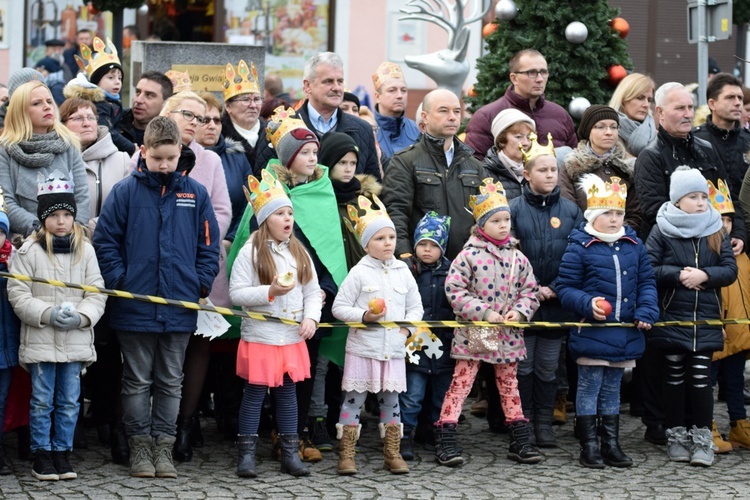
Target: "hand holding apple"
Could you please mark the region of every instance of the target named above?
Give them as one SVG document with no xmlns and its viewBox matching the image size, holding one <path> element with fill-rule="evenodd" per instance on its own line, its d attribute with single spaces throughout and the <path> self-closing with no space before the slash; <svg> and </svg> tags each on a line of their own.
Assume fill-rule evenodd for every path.
<svg viewBox="0 0 750 500">
<path fill-rule="evenodd" d="M 364 314 L 363 318 L 365 322 L 370 322 L 377 321 L 386 315 L 386 301 L 382 298 L 372 298 L 368 303 L 368 311 Z"/>
<path fill-rule="evenodd" d="M 606 320 L 607 314 L 607 310 L 603 309 L 608 305 L 610 314 L 612 310 L 611 305 L 604 297 L 594 297 L 592 300 L 592 308 L 593 318 L 599 321 L 603 321 Z"/>
</svg>

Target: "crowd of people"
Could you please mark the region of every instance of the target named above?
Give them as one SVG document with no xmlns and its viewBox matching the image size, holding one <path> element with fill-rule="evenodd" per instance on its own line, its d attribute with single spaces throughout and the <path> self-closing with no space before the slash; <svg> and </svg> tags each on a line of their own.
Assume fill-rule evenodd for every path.
<svg viewBox="0 0 750 500">
<path fill-rule="evenodd" d="M 0 271 L 253 312 L 291 322 L 229 317 L 229 331 L 215 340 L 196 334 L 198 314 L 195 310 L 10 278 L 1 288 L 0 414 L 18 414 L 19 455 L 33 459 L 32 476 L 43 481 L 76 479 L 69 452 L 85 443 L 82 420 L 90 418 L 116 463 L 127 464 L 133 477 L 177 478 L 176 462 L 188 462 L 202 442 L 200 412 L 211 410 L 221 433 L 237 444 L 237 476 L 255 478 L 259 436 L 268 428 L 282 472 L 301 477 L 338 442 L 338 474 L 357 474 L 356 451 L 366 412 L 377 416 L 386 470 L 405 475 L 416 453 L 415 441 L 430 441 L 437 462 L 452 468 L 465 462 L 458 432 L 465 403 L 473 388 L 482 386 L 490 430 L 509 434 L 508 459 L 528 465 L 544 461 L 543 449 L 558 446 L 554 424 L 565 421 L 568 401 L 573 404 L 582 467 L 632 466 L 619 440 L 621 389 L 625 370 L 634 369 L 628 395 L 631 413 L 642 417 L 647 441 L 665 446 L 669 460 L 710 467 L 716 454 L 750 446 L 750 427 L 744 405 L 744 368 L 750 345 L 748 325 L 717 326 L 702 320 L 748 317 L 750 261 L 745 253 L 750 210 L 748 91 L 735 76 L 718 72 L 708 82 L 706 123 L 694 128 L 694 95 L 679 82 L 658 86 L 646 75 L 631 73 L 615 88 L 610 102 L 590 105 L 576 125 L 564 108 L 544 98 L 546 83 L 555 76 L 541 52 L 526 48 L 509 59 L 510 82 L 502 98 L 477 109 L 460 135 L 463 110 L 460 97 L 443 88 L 427 93 L 414 120 L 406 116 L 408 89 L 400 66 L 386 61 L 373 74 L 376 104 L 371 111 L 344 87 L 344 62 L 330 51 L 309 58 L 303 73 L 304 100 L 293 103 L 277 74 L 266 76 L 264 94 L 253 61 L 226 62 L 222 96 L 193 90 L 185 73 L 148 71 L 138 77 L 130 109 L 121 102 L 124 68 L 111 43 L 90 36 L 72 56 L 78 68 L 64 82 L 59 57 L 11 74 L 2 106 L 0 144 Z M 731 428 L 726 440 L 714 424 L 714 385 L 726 400 Z M 461 328 L 415 326 L 419 321 L 466 320 Z M 590 323 L 580 328 L 547 327 L 567 320 Z M 0 476 L 12 470 L 0 453 Z M 318 329 L 320 322 L 352 325 Z"/>
</svg>

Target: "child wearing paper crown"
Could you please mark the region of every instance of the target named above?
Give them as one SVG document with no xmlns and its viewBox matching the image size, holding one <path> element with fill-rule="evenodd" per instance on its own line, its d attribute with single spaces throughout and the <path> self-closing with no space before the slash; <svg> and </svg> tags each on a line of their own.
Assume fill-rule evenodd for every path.
<svg viewBox="0 0 750 500">
<path fill-rule="evenodd" d="M 587 195 L 587 209 L 584 213 L 585 224 L 571 232 L 567 249 L 562 258 L 556 284 L 556 292 L 564 309 L 572 311 L 586 322 L 612 322 L 635 323 L 636 327 L 597 327 L 571 328 L 567 347 L 578 368 L 575 428 L 581 445 L 579 462 L 587 468 L 628 467 L 632 465 L 632 459 L 623 453 L 619 444 L 619 412 L 621 380 L 626 367 L 632 367 L 645 350 L 644 330 L 649 330 L 658 317 L 654 276 L 645 246 L 632 228 L 623 225 L 628 187 L 618 177 L 612 177 L 607 183 L 596 174 L 585 174 L 580 179 L 580 187 Z"/>
<path fill-rule="evenodd" d="M 451 265 L 445 286 L 445 292 L 458 319 L 467 321 L 512 322 L 529 320 L 539 306 L 537 296 L 538 286 L 528 259 L 517 249 L 518 241 L 510 235 L 511 219 L 508 202 L 501 183 L 495 183 L 488 177 L 479 188 L 479 195 L 470 196 L 470 204 L 476 224 L 471 231 L 471 236 Z M 526 357 L 522 329 L 498 326 L 489 330 L 483 329 L 485 342 L 480 342 L 477 328 L 456 327 L 450 356 L 457 360 L 451 384 L 443 402 L 439 420 L 434 425 L 436 459 L 441 465 L 458 466 L 464 461 L 456 447 L 456 431 L 463 404 L 470 390 L 482 362 L 494 364 L 495 378 L 507 424 L 510 428 L 511 436 L 508 458 L 521 463 L 538 463 L 543 457 L 530 445 L 530 426 L 523 413 L 518 389 L 517 372 L 518 362 Z"/>
<path fill-rule="evenodd" d="M 404 474 L 410 471 L 400 454 L 400 440 L 404 435 L 399 406 L 399 393 L 406 391 L 405 354 L 404 344 L 414 331 L 414 327 L 384 326 L 370 326 L 365 328 L 351 327 L 347 338 L 342 389 L 345 393 L 338 422 L 336 426 L 339 443 L 338 473 L 342 475 L 356 474 L 357 470 L 354 458 L 356 444 L 361 430 L 360 415 L 367 393 L 376 393 L 380 408 L 380 434 L 384 441 L 385 468 L 394 474 Z M 395 227 L 378 197 L 373 195 L 373 200 L 378 208 L 374 208 L 370 200 L 362 196 L 358 197 L 358 206 L 349 205 L 349 218 L 355 225 L 351 230 L 356 233 L 367 255 L 354 266 L 342 283 L 332 309 L 334 316 L 341 321 L 370 323 L 380 321 L 418 321 L 422 319 L 423 309 L 416 283 L 406 264 L 394 258 L 396 243 Z"/>
<path fill-rule="evenodd" d="M 406 366 L 407 390 L 399 398 L 404 426 L 404 437 L 401 443 L 401 455 L 406 460 L 414 460 L 413 441 L 424 399 L 429 385 L 431 398 L 426 404 L 430 411 L 430 422 L 438 421 L 443 399 L 451 382 L 455 364 L 448 351 L 453 339 L 452 328 L 430 328 L 420 328 L 407 340 L 407 362 Z M 424 311 L 423 320 L 454 320 L 455 316 L 445 293 L 445 282 L 451 262 L 445 257 L 450 225 L 450 216 L 439 216 L 434 210 L 424 215 L 415 228 L 414 239 L 414 258 L 415 266 L 412 270 L 416 280 Z"/>
<path fill-rule="evenodd" d="M 106 45 L 100 38 L 95 37 L 91 48 L 84 44 L 80 45 L 81 57 L 75 56 L 76 62 L 81 70 L 76 77 L 66 84 L 62 92 L 66 98 L 77 97 L 93 101 L 96 107 L 99 125 L 107 127 L 111 134 L 114 145 L 120 150 L 132 155 L 136 149 L 135 145 L 123 136 L 119 131 L 119 124 L 123 113 L 120 93 L 122 89 L 123 69 L 116 48 L 108 37 Z"/>
<path fill-rule="evenodd" d="M 262 184 L 254 176 L 249 176 L 250 203 L 260 226 L 241 250 L 234 264 L 230 285 L 230 298 L 233 304 L 257 312 L 300 322 L 299 326 L 249 319 L 242 320 L 242 336 L 237 355 L 237 375 L 246 380 L 245 388 L 240 409 L 238 444 L 239 449 L 237 473 L 240 477 L 256 477 L 255 452 L 258 439 L 258 428 L 264 399 L 269 387 L 275 400 L 276 424 L 282 453 L 281 470 L 295 476 L 309 475 L 310 471 L 300 460 L 298 453 L 299 446 L 296 383 L 310 377 L 310 361 L 305 340 L 312 338 L 321 315 L 322 297 L 312 259 L 294 234 L 294 210 L 280 183 L 265 169 L 262 173 Z M 291 279 L 279 279 L 287 274 L 291 274 Z"/>
<path fill-rule="evenodd" d="M 712 379 L 716 379 L 718 373 L 719 383 L 724 391 L 730 423 L 729 442 L 723 440 L 717 429 L 715 419 L 712 423 L 712 433 L 716 454 L 730 451 L 735 447 L 750 448 L 750 427 L 744 402 L 744 374 L 745 362 L 750 352 L 750 324 L 737 325 L 727 324 L 724 328 L 726 335 L 723 350 L 713 352 Z M 738 270 L 738 279 L 730 285 L 723 287 L 721 291 L 723 318 L 750 318 L 750 259 L 744 251 L 735 256 Z M 716 186 L 708 179 L 708 193 L 711 204 L 720 213 L 725 234 L 731 234 L 735 209 L 728 188 L 720 178 Z"/>
<path fill-rule="evenodd" d="M 699 170 L 683 166 L 676 169 L 670 178 L 669 200 L 659 208 L 654 226 L 646 243 L 658 286 L 660 321 L 691 321 L 720 318 L 723 314 L 719 289 L 733 283 L 737 277 L 737 266 L 729 238 L 725 235 L 720 214 L 708 202 L 708 183 Z M 657 326 L 649 333 L 647 341 L 663 353 L 665 366 L 665 381 L 662 397 L 666 418 L 667 451 L 670 461 L 688 462 L 692 465 L 711 466 L 714 458 L 711 424 L 713 415 L 713 394 L 710 382 L 711 354 L 724 348 L 723 328 L 719 325 Z M 686 400 L 690 402 L 692 429 L 686 429 L 687 420 L 685 414 Z"/>
<path fill-rule="evenodd" d="M 96 360 L 93 328 L 104 312 L 106 296 L 71 288 L 51 286 L 12 279 L 7 286 L 9 299 L 22 324 L 18 357 L 21 364 L 31 375 L 31 407 L 30 411 L 31 451 L 35 453 L 32 475 L 41 481 L 74 479 L 78 476 L 70 464 L 69 455 L 73 447 L 73 436 L 79 412 L 80 378 L 81 370 Z M 11 273 L 100 287 L 104 285 L 94 249 L 87 239 L 84 228 L 73 221 L 77 210 L 72 180 L 56 169 L 47 178 L 40 174 L 38 186 L 38 217 L 42 227 L 26 240 L 11 263 Z"/>
</svg>

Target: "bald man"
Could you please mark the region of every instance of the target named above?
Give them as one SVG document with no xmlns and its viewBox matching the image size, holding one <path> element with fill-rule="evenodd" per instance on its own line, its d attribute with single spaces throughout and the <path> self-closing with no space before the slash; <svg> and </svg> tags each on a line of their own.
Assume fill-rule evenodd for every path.
<svg viewBox="0 0 750 500">
<path fill-rule="evenodd" d="M 458 97 L 447 89 L 437 89 L 426 95 L 422 103 L 421 117 L 425 131 L 419 141 L 394 155 L 384 177 L 382 199 L 396 227 L 397 235 L 397 256 L 412 253 L 412 236 L 417 223 L 426 212 L 431 211 L 452 217 L 446 257 L 451 260 L 456 256 L 469 236 L 470 227 L 474 224 L 473 216 L 467 210 L 470 196 L 478 193 L 478 188 L 485 175 L 481 163 L 472 156 L 473 151 L 456 137 L 461 121 L 461 107 Z"/>
</svg>

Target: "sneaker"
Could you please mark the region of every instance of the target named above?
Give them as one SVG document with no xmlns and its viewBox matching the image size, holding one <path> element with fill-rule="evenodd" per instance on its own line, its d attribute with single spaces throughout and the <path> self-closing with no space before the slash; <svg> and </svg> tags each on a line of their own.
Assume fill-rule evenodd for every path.
<svg viewBox="0 0 750 500">
<path fill-rule="evenodd" d="M 327 452 L 332 450 L 333 446 L 332 441 L 328 432 L 326 418 L 324 417 L 316 417 L 311 420 L 309 427 L 310 431 L 309 435 L 312 443 L 318 450 Z"/>
<path fill-rule="evenodd" d="M 53 463 L 50 451 L 42 450 L 37 450 L 35 453 L 33 466 L 31 472 L 33 477 L 41 481 L 55 481 L 59 480 L 59 476 Z"/>
<path fill-rule="evenodd" d="M 712 432 L 708 427 L 698 428 L 694 425 L 688 434 L 692 440 L 692 444 L 690 448 L 690 464 L 696 466 L 711 466 L 714 460 L 714 456 Z"/>
<path fill-rule="evenodd" d="M 52 460 L 60 480 L 69 480 L 77 478 L 77 474 L 72 467 L 69 460 L 69 451 L 65 450 L 66 451 L 52 451 Z"/>
<path fill-rule="evenodd" d="M 691 462 L 691 450 L 690 452 L 691 440 L 685 427 L 674 427 L 666 430 L 667 444 L 667 452 L 670 461 L 677 462 Z"/>
</svg>

